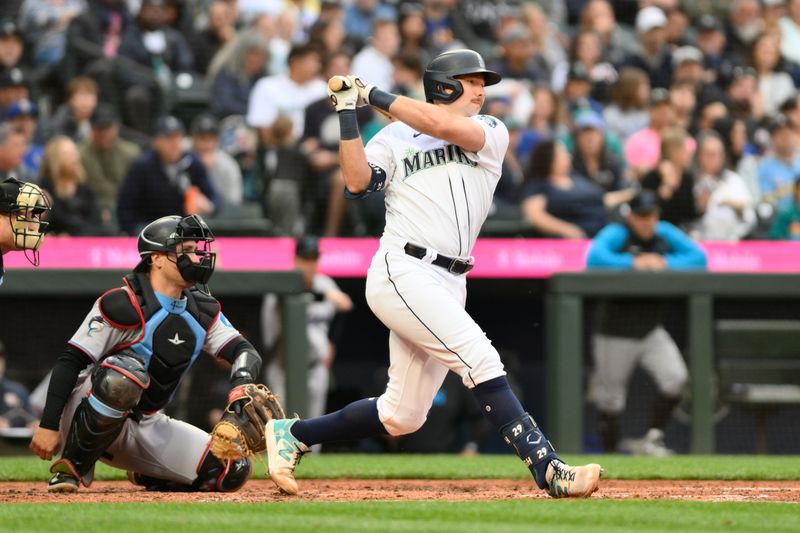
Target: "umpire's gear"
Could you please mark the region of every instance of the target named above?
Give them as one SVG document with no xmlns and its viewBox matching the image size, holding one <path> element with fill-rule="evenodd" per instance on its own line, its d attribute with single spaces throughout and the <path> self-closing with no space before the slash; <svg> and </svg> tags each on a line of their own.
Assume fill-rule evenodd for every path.
<svg viewBox="0 0 800 533">
<path fill-rule="evenodd" d="M 456 77 L 471 74 L 484 74 L 486 87 L 501 82 L 501 76 L 496 72 L 486 69 L 484 61 L 480 54 L 472 50 L 466 49 L 449 50 L 439 55 L 428 64 L 423 76 L 424 91 L 427 102 L 439 101 L 450 104 L 463 94 L 463 86 Z M 447 92 L 448 88 L 453 92 Z"/>
</svg>

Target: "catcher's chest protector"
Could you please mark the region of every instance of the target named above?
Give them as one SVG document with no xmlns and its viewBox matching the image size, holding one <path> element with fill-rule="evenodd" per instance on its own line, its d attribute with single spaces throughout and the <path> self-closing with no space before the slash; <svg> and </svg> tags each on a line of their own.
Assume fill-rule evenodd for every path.
<svg viewBox="0 0 800 533">
<path fill-rule="evenodd" d="M 184 291 L 185 300 L 177 301 L 157 297 L 146 276 L 142 274 L 133 274 L 125 277 L 125 282 L 134 294 L 136 302 L 126 297 L 128 309 L 121 309 L 124 305 L 122 298 L 118 298 L 116 313 L 130 315 L 132 310 L 140 317 L 136 326 L 143 329 L 130 348 L 143 357 L 151 379 L 150 385 L 144 392 L 138 406 L 142 412 L 155 412 L 165 407 L 186 372 L 199 355 L 205 342 L 207 333 L 217 316 L 220 308 L 219 303 L 212 297 L 196 290 Z"/>
</svg>

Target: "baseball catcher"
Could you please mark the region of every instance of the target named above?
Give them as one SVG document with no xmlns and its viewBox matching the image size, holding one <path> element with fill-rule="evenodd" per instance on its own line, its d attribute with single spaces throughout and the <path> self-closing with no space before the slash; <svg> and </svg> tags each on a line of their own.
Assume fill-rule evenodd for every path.
<svg viewBox="0 0 800 533">
<path fill-rule="evenodd" d="M 251 344 L 233 326 L 221 311 L 220 303 L 206 291 L 201 289 L 215 271 L 216 253 L 210 249 L 214 237 L 201 216 L 166 216 L 148 224 L 139 234 L 138 247 L 141 260 L 121 286 L 102 294 L 68 343 L 54 367 L 40 427 L 35 431 L 30 447 L 34 454 L 48 461 L 61 448 L 61 457 L 50 467 L 53 474 L 48 486 L 50 492 L 75 492 L 81 485 L 90 486 L 97 460 L 127 471 L 130 481 L 153 491 L 237 491 L 249 478 L 252 468 L 247 454 L 262 445 L 263 417 L 284 415 L 278 403 L 265 388 L 253 384 L 260 371 L 261 358 Z M 223 461 L 209 451 L 213 442 L 208 433 L 187 423 L 169 417 L 163 412 L 189 368 L 202 353 L 231 362 L 231 391 L 227 417 L 236 421 L 244 436 L 228 435 L 242 453 Z M 260 420 L 254 429 L 239 421 Z"/>
</svg>

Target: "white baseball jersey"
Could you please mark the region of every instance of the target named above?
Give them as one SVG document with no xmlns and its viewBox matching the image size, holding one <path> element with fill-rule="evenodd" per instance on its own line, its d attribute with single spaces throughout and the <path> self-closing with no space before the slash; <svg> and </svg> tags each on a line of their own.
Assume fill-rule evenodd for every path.
<svg viewBox="0 0 800 533">
<path fill-rule="evenodd" d="M 468 388 L 505 374 L 499 355 L 485 334 L 464 309 L 466 300 L 466 277 L 430 263 L 436 254 L 467 259 L 491 205 L 509 140 L 506 127 L 493 116 L 479 115 L 470 118 L 479 123 L 485 132 L 485 145 L 479 152 L 465 152 L 459 147 L 420 133 L 400 122 L 389 124 L 368 143 L 366 150 L 369 163 L 385 171 L 386 224 L 380 247 L 373 259 L 367 275 L 366 294 L 368 304 L 377 317 L 391 330 L 389 380 L 386 390 L 376 401 L 380 420 L 391 436 L 415 432 L 424 422 L 433 400 L 448 371 L 456 372 Z M 405 254 L 406 242 L 425 247 L 428 253 L 422 260 Z"/>
<path fill-rule="evenodd" d="M 481 125 L 485 134 L 485 145 L 479 152 L 465 152 L 459 147 L 418 132 L 402 122 L 395 122 L 386 126 L 370 140 L 365 149 L 369 163 L 385 171 L 387 178 L 383 187 L 385 191 L 386 219 L 384 236 L 397 237 L 447 256 L 465 258 L 469 256 L 492 203 L 492 197 L 501 175 L 501 167 L 509 142 L 507 127 L 499 120 L 487 114 L 470 117 Z"/>
</svg>

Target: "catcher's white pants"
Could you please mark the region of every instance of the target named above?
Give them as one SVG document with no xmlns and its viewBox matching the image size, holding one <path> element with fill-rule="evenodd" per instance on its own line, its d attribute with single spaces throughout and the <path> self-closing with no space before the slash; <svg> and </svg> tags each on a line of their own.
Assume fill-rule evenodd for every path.
<svg viewBox="0 0 800 533">
<path fill-rule="evenodd" d="M 593 339 L 594 370 L 590 387 L 590 396 L 598 409 L 610 413 L 620 413 L 625 409 L 628 382 L 636 366 L 640 363 L 643 369 L 653 378 L 660 393 L 666 396 L 675 397 L 681 393 L 688 380 L 688 370 L 679 350 L 674 341 L 663 327 L 658 326 L 642 339 L 634 339 L 596 334 Z"/>
<path fill-rule="evenodd" d="M 390 355 L 389 380 L 386 390 L 377 400 L 379 416 L 389 435 L 401 435 L 414 432 L 422 426 L 436 394 L 449 369 L 458 374 L 469 388 L 505 374 L 499 355 L 486 335 L 464 309 L 466 298 L 466 280 L 464 275 L 457 276 L 425 260 L 409 256 L 403 251 L 404 241 L 384 236 L 381 240 L 381 247 L 373 258 L 367 277 L 366 290 L 367 301 L 374 314 L 391 330 L 389 340 Z"/>
<path fill-rule="evenodd" d="M 190 485 L 197 477 L 197 471 L 206 454 L 211 439 L 208 433 L 192 425 L 169 417 L 162 412 L 146 416 L 138 423 L 130 419 L 126 419 L 120 436 L 109 446 L 100 461 L 116 468 Z M 68 401 L 60 422 L 60 434 L 62 443 L 66 442 L 67 435 L 75 411 L 81 400 L 87 396 L 91 388 L 91 373 L 89 372 L 73 391 Z"/>
</svg>

